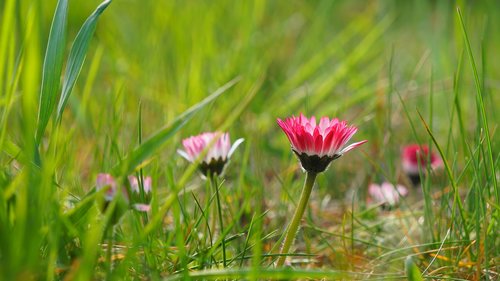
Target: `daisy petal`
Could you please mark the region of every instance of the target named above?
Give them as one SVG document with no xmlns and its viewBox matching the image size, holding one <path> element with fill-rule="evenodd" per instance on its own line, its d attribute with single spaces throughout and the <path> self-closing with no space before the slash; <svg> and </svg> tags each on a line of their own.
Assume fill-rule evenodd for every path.
<svg viewBox="0 0 500 281">
<path fill-rule="evenodd" d="M 347 152 L 367 142 L 367 140 L 365 140 L 351 144 L 343 149 L 341 150 L 340 154 L 342 154 L 342 155 Z"/>
<path fill-rule="evenodd" d="M 230 158 L 239 145 L 245 141 L 243 140 L 245 139 L 241 138 L 237 140 L 236 140 L 231 147 L 228 153 L 227 157 Z"/>
</svg>

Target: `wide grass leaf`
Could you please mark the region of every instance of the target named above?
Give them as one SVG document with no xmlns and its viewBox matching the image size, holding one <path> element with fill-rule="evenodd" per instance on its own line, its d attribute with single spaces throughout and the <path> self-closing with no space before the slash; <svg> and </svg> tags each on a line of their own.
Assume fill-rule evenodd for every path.
<svg viewBox="0 0 500 281">
<path fill-rule="evenodd" d="M 60 121 L 66 104 L 83 66 L 90 43 L 92 37 L 96 28 L 97 22 L 100 16 L 112 1 L 110 0 L 106 0 L 99 5 L 96 9 L 87 19 L 81 28 L 77 35 L 70 51 L 63 81 L 62 91 L 57 110 L 57 120 Z"/>
<path fill-rule="evenodd" d="M 64 50 L 66 42 L 67 17 L 68 7 L 68 0 L 60 0 L 57 4 L 50 31 L 43 67 L 42 82 L 38 115 L 38 120 L 36 136 L 37 143 L 40 142 L 55 106 L 56 99 L 60 84 L 60 79 L 62 70 Z"/>
</svg>

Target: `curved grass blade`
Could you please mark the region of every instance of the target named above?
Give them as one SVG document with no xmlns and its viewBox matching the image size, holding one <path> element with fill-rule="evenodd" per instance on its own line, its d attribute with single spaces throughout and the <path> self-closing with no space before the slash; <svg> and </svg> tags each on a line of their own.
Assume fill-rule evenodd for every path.
<svg viewBox="0 0 500 281">
<path fill-rule="evenodd" d="M 77 34 L 70 51 L 64 77 L 61 95 L 57 109 L 57 123 L 61 120 L 64 109 L 84 63 L 91 39 L 95 31 L 98 19 L 111 2 L 111 0 L 106 0 L 99 5 L 96 9 L 87 19 Z"/>
<path fill-rule="evenodd" d="M 443 151 L 439 145 L 434 135 L 431 131 L 428 125 L 423 118 L 420 112 L 417 109 L 417 113 L 423 124 L 432 141 L 436 147 L 438 151 L 443 162 L 444 166 L 452 187 L 454 194 L 454 198 L 452 214 L 456 211 L 454 209 L 457 203 L 459 213 L 462 220 L 463 226 L 467 226 L 467 221 L 462 203 L 459 194 L 457 185 L 451 169 L 445 156 Z M 469 236 L 469 232 L 467 228 L 468 227 L 464 227 L 464 231 L 468 239 Z"/>
<path fill-rule="evenodd" d="M 59 89 L 63 62 L 63 57 L 66 40 L 68 4 L 68 0 L 59 0 L 54 15 L 51 27 L 44 61 L 42 79 L 38 116 L 38 120 L 36 136 L 36 143 L 38 145 L 44 133 L 49 120 L 55 106 L 56 96 Z"/>
<path fill-rule="evenodd" d="M 219 269 L 215 270 L 211 269 L 207 270 L 194 271 L 170 276 L 164 279 L 165 281 L 182 280 L 187 276 L 195 280 L 204 280 L 239 279 L 251 280 L 255 279 L 264 280 L 295 280 L 299 279 L 330 280 L 352 279 L 352 273 L 332 270 L 320 270 L 281 268 L 277 269 L 271 268 L 261 268 L 257 271 L 251 268 L 244 268 L 240 269 L 225 269 L 221 270 Z"/>
<path fill-rule="evenodd" d="M 191 107 L 166 126 L 161 129 L 135 149 L 124 159 L 115 167 L 113 171 L 115 175 L 121 174 L 122 175 L 129 175 L 134 169 L 136 167 L 143 162 L 155 152 L 172 136 L 190 120 L 195 113 L 204 107 L 238 82 L 241 78 L 237 77 L 216 90 L 215 92 L 200 102 Z"/>
</svg>

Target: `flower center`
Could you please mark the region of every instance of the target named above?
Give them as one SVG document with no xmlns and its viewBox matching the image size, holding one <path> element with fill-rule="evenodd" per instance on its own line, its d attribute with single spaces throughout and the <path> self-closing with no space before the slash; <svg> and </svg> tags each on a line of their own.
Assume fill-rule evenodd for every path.
<svg viewBox="0 0 500 281">
<path fill-rule="evenodd" d="M 220 175 L 222 172 L 225 165 L 227 161 L 220 157 L 217 159 L 211 158 L 209 163 L 208 161 L 208 163 L 204 161 L 199 164 L 199 168 L 203 174 L 203 175 L 207 176 L 216 175 Z"/>
<path fill-rule="evenodd" d="M 331 162 L 341 156 L 340 154 L 335 154 L 331 157 L 327 155 L 321 157 L 317 155 L 309 155 L 305 153 L 298 153 L 296 150 L 292 149 L 299 159 L 304 170 L 308 172 L 320 173 L 326 170 Z"/>
</svg>

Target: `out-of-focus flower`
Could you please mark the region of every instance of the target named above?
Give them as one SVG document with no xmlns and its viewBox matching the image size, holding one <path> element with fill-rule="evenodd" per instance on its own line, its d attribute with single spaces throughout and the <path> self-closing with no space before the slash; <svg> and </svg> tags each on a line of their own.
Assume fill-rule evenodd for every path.
<svg viewBox="0 0 500 281">
<path fill-rule="evenodd" d="M 128 178 L 132 192 L 140 193 L 140 185 L 137 177 L 132 175 L 128 177 Z M 151 193 L 152 179 L 150 176 L 146 176 L 148 177 L 143 178 L 143 183 L 142 181 L 144 192 L 147 193 Z"/>
<path fill-rule="evenodd" d="M 336 118 L 331 120 L 327 117 L 322 117 L 317 125 L 314 115 L 309 119 L 302 114 L 298 117 L 293 116 L 285 119 L 284 121 L 278 118 L 277 122 L 289 139 L 293 151 L 298 157 L 304 170 L 317 173 L 322 172 L 327 169 L 330 163 L 352 149 L 363 144 L 366 140 L 358 142 L 345 146 L 350 139 L 357 131 L 357 127 L 348 125 L 346 121 L 340 121 Z"/>
<path fill-rule="evenodd" d="M 104 213 L 108 207 L 111 201 L 116 200 L 116 205 L 112 214 L 110 221 L 113 225 L 119 222 L 123 214 L 128 210 L 129 206 L 129 197 L 127 193 L 125 188 L 122 189 L 122 193 L 119 193 L 119 187 L 117 184 L 115 179 L 109 174 L 103 173 L 97 174 L 96 185 L 96 191 L 99 191 L 105 188 L 109 188 L 105 192 L 104 197 L 97 198 L 97 202 L 100 210 Z"/>
<path fill-rule="evenodd" d="M 149 176 L 142 178 L 142 186 L 144 191 L 143 198 L 141 192 L 139 178 L 132 175 L 128 177 L 130 187 L 132 194 L 132 202 L 148 202 L 151 200 L 152 182 L 152 178 Z M 135 210 L 143 212 L 148 212 L 150 209 L 150 205 L 143 203 L 136 203 L 132 205 Z"/>
<path fill-rule="evenodd" d="M 99 191 L 104 188 L 109 186 L 109 188 L 105 191 L 105 195 L 104 196 L 107 202 L 108 201 L 112 201 L 117 191 L 117 187 L 115 179 L 109 174 L 103 173 L 101 173 L 97 175 L 96 184 L 96 191 Z"/>
<path fill-rule="evenodd" d="M 133 208 L 139 211 L 147 212 L 150 208 L 148 204 L 140 203 L 133 203 L 139 201 L 143 199 L 149 203 L 151 192 L 152 182 L 152 178 L 148 176 L 144 178 L 142 183 L 144 191 L 144 198 L 140 198 L 140 187 L 139 182 L 137 177 L 133 176 L 129 176 L 128 178 L 132 194 L 128 194 L 126 187 L 122 189 L 123 194 L 120 205 L 121 209 L 126 205 L 130 206 L 130 203 Z M 97 174 L 96 185 L 96 191 L 98 191 L 109 186 L 109 188 L 105 191 L 104 198 L 105 202 L 102 205 L 103 212 L 107 207 L 110 201 L 112 201 L 117 194 L 119 187 L 117 184 L 115 179 L 109 174 L 103 173 Z"/>
<path fill-rule="evenodd" d="M 190 137 L 183 140 L 182 143 L 184 147 L 184 150 L 178 150 L 179 154 L 190 162 L 195 162 L 202 152 L 211 144 L 206 154 L 199 164 L 199 167 L 204 176 L 213 175 L 218 175 L 222 174 L 224 167 L 235 150 L 243 141 L 241 138 L 237 140 L 231 145 L 229 133 L 213 132 L 206 132 L 199 135 Z"/>
<path fill-rule="evenodd" d="M 133 205 L 134 209 L 138 210 L 136 211 L 145 212 L 149 212 L 151 208 L 152 207 L 148 204 L 144 204 L 138 203 Z"/>
<path fill-rule="evenodd" d="M 399 184 L 395 186 L 392 184 L 384 181 L 381 185 L 375 184 L 370 184 L 368 190 L 369 195 L 374 202 L 380 204 L 385 207 L 391 207 L 395 206 L 399 203 L 400 197 L 408 195 L 408 189 L 404 186 Z"/>
<path fill-rule="evenodd" d="M 411 144 L 403 147 L 402 152 L 402 163 L 403 169 L 410 179 L 414 185 L 418 185 L 420 182 L 420 170 L 424 175 L 426 170 L 427 165 L 429 165 L 431 169 L 436 169 L 442 166 L 443 162 L 435 153 L 430 153 L 429 147 L 425 145 Z"/>
</svg>

